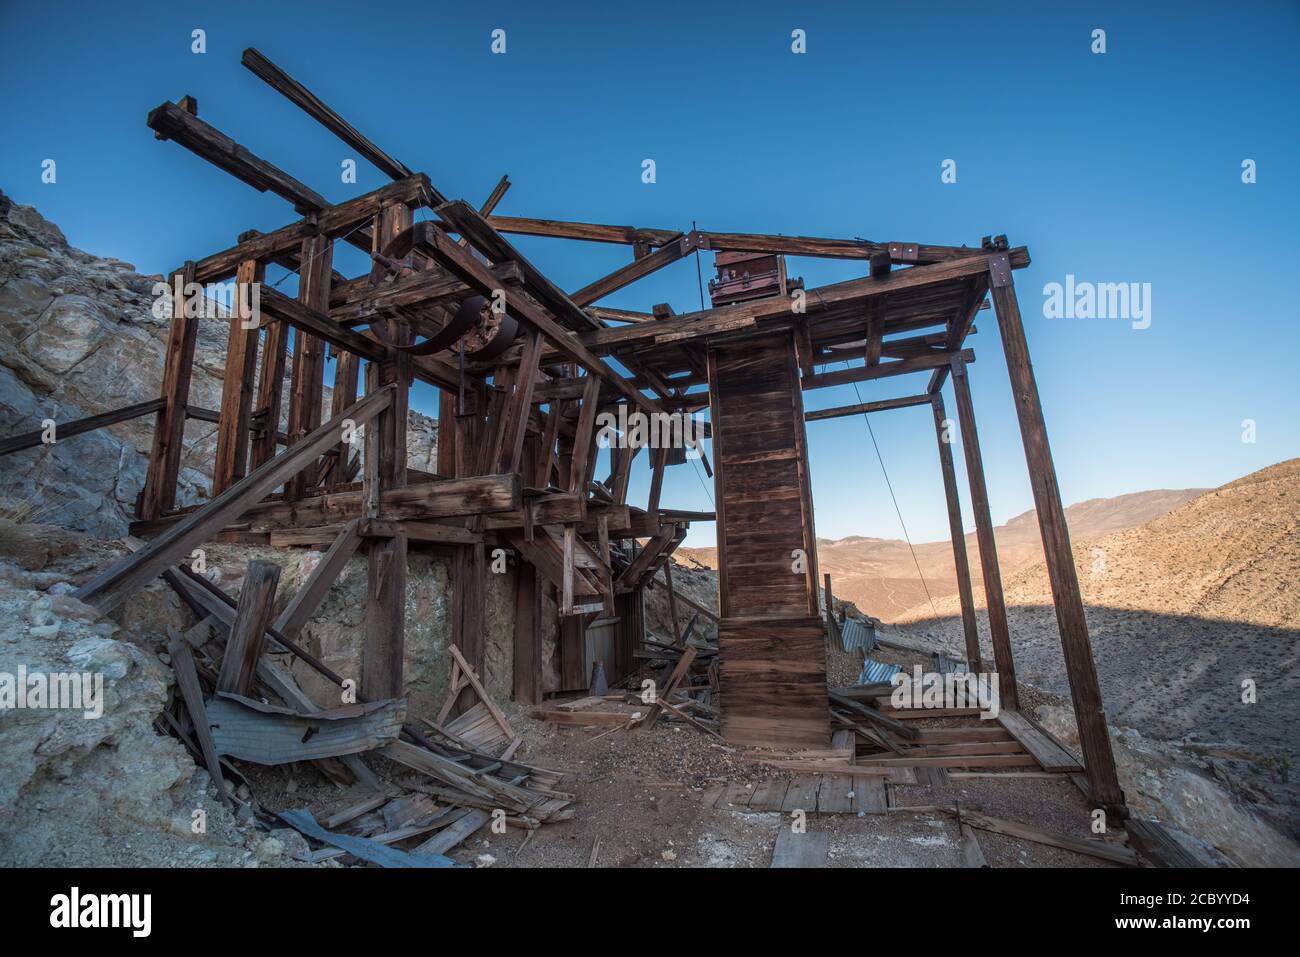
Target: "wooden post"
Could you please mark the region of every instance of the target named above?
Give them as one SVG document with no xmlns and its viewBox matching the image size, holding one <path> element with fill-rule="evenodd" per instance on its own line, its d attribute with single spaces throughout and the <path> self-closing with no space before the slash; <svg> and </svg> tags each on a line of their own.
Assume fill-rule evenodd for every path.
<svg viewBox="0 0 1300 957">
<path fill-rule="evenodd" d="M 449 478 L 456 477 L 456 394 L 448 390 L 439 390 L 437 456 L 436 472 L 442 477 Z"/>
<path fill-rule="evenodd" d="M 665 583 L 667 587 L 667 594 L 670 618 L 671 636 L 674 644 L 678 643 L 679 637 L 681 635 L 675 590 L 673 585 L 671 569 L 673 562 L 670 556 L 664 564 Z M 609 560 L 608 551 L 604 557 Z"/>
<path fill-rule="evenodd" d="M 241 589 L 235 618 L 231 628 L 216 685 L 216 690 L 247 696 L 252 686 L 267 628 L 270 623 L 275 594 L 280 575 L 280 567 L 270 562 L 253 560 L 249 562 Z"/>
<path fill-rule="evenodd" d="M 359 383 L 360 359 L 356 354 L 343 350 L 336 350 L 335 374 L 331 404 L 331 419 L 355 402 Z M 329 475 L 329 487 L 333 490 L 349 481 L 348 470 L 351 447 L 348 443 L 340 442 L 336 449 L 336 457 Z"/>
<path fill-rule="evenodd" d="M 541 682 L 540 596 L 537 579 L 537 573 L 533 565 L 522 560 L 517 565 L 513 674 L 514 700 L 524 704 L 538 704 L 542 701 Z"/>
<path fill-rule="evenodd" d="M 834 613 L 834 603 L 831 574 L 824 572 L 825 612 L 826 630 L 828 640 L 837 645 L 841 640 L 838 625 Z"/>
<path fill-rule="evenodd" d="M 172 275 L 172 316 L 164 363 L 162 396 L 168 403 L 158 414 L 140 509 L 140 517 L 145 520 L 156 519 L 174 506 L 184 437 L 184 429 L 197 335 L 199 303 L 188 298 L 186 291 L 195 278 L 195 263 L 187 261 L 183 269 Z"/>
<path fill-rule="evenodd" d="M 407 537 L 399 526 L 396 535 L 370 540 L 368 551 L 368 582 L 365 641 L 362 656 L 362 695 L 373 700 L 401 696 L 403 689 L 403 667 L 407 562 Z M 392 384 L 395 388 L 392 402 L 366 430 L 366 475 L 369 494 L 377 496 L 386 490 L 406 485 L 407 454 L 406 443 L 410 377 L 410 355 L 393 350 L 383 362 L 366 364 L 367 392 Z M 413 221 L 409 207 L 398 204 L 386 206 L 381 214 L 377 240 L 381 248 Z"/>
<path fill-rule="evenodd" d="M 235 298 L 229 325 L 228 345 L 214 464 L 212 495 L 216 496 L 246 474 L 250 439 L 249 434 L 256 369 L 260 317 L 254 316 L 250 308 L 253 285 L 263 282 L 264 268 L 255 260 L 240 262 L 237 272 Z M 344 407 L 356 400 L 354 396 Z"/>
<path fill-rule="evenodd" d="M 954 356 L 951 364 L 953 385 L 974 515 L 993 650 L 999 679 L 1000 707 L 1018 711 L 1018 693 L 1003 590 L 980 447 L 973 410 L 966 362 L 959 356 Z"/>
<path fill-rule="evenodd" d="M 257 430 L 252 438 L 251 467 L 254 471 L 275 456 L 278 447 L 277 438 L 280 426 L 284 378 L 286 365 L 289 325 L 281 320 L 267 325 L 255 406 Z"/>
<path fill-rule="evenodd" d="M 320 425 L 323 400 L 324 341 L 297 328 L 294 335 L 294 349 L 288 427 L 289 445 L 296 443 Z M 324 233 L 305 239 L 302 244 L 298 301 L 308 307 L 327 314 L 332 268 L 332 242 Z M 291 499 L 299 498 L 315 486 L 319 473 L 317 463 L 313 462 L 286 485 L 286 496 Z"/>
<path fill-rule="evenodd" d="M 939 393 L 933 393 L 931 399 L 944 484 L 957 580 L 968 664 L 970 672 L 982 672 L 977 622 L 973 601 L 968 560 L 951 447 L 951 436 L 942 398 Z"/>
<path fill-rule="evenodd" d="M 1008 255 L 1004 253 L 989 257 L 991 290 L 1016 406 L 1040 528 L 1087 776 L 1093 800 L 1115 818 L 1128 816 L 1117 774 L 1069 536 L 1039 397 L 1013 283 Z"/>
</svg>

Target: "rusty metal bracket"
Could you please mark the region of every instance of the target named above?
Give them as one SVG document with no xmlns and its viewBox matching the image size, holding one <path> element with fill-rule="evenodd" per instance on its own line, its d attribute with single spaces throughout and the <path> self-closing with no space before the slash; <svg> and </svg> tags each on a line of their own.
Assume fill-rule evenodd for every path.
<svg viewBox="0 0 1300 957">
<path fill-rule="evenodd" d="M 913 264 L 919 262 L 919 246 L 914 243 L 890 243 L 888 247 L 889 255 L 892 262 L 908 264 Z"/>
<path fill-rule="evenodd" d="M 991 287 L 998 288 L 1012 285 L 1009 256 L 1006 252 L 988 257 Z"/>
</svg>

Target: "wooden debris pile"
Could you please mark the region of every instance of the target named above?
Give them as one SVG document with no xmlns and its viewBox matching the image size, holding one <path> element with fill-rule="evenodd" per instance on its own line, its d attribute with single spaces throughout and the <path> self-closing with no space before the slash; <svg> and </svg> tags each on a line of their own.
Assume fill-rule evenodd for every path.
<svg viewBox="0 0 1300 957">
<path fill-rule="evenodd" d="M 222 802 L 272 828 L 288 824 L 322 846 L 307 859 L 314 862 L 343 856 L 387 867 L 452 866 L 444 854 L 496 816 L 510 826 L 529 829 L 573 817 L 572 795 L 559 789 L 565 775 L 511 760 L 521 742 L 462 655 L 453 647 L 453 687 L 437 721 L 428 721 L 433 741 L 407 721 L 405 698 L 352 702 L 325 709 L 318 707 L 268 653 L 288 651 L 340 686 L 344 680 L 269 623 L 280 571 L 275 564 L 252 561 L 237 600 L 183 566 L 166 570 L 164 577 L 200 620 L 188 632 L 171 631 L 168 646 L 177 689 L 157 725 L 178 737 L 213 778 Z M 254 798 L 250 784 L 235 762 L 245 761 L 265 766 L 310 762 L 346 794 L 320 822 L 305 808 L 271 814 Z M 464 694 L 474 703 L 449 720 L 458 698 Z M 384 779 L 361 756 L 383 758 L 375 767 L 387 769 Z"/>
</svg>

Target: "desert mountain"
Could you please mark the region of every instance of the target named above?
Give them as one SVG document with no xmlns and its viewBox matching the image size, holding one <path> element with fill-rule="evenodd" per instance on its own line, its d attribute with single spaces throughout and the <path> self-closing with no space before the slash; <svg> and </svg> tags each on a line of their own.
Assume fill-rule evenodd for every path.
<svg viewBox="0 0 1300 957">
<path fill-rule="evenodd" d="M 887 621 L 895 621 L 902 612 L 927 602 L 926 590 L 935 601 L 957 591 L 951 543 L 947 541 L 921 543 L 915 546 L 915 562 L 905 540 L 853 536 L 836 540 L 818 539 L 819 570 L 830 573 L 835 596 L 855 603 L 864 612 Z M 1203 489 L 1143 491 L 1109 498 L 1090 499 L 1068 507 L 1066 512 L 1073 540 L 1079 541 L 1138 526 L 1164 514 L 1203 493 Z M 1031 509 L 994 528 L 1003 578 L 1043 558 L 1043 552 L 1035 512 Z M 982 580 L 975 534 L 967 535 L 967 550 L 977 593 L 981 591 Z M 716 567 L 716 549 L 679 549 L 682 562 L 692 558 L 709 567 Z"/>
</svg>

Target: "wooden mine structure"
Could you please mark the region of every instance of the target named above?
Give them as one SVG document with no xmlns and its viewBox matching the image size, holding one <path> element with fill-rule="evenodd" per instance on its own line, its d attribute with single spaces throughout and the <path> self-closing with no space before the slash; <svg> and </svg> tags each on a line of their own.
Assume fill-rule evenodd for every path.
<svg viewBox="0 0 1300 957">
<path fill-rule="evenodd" d="M 175 297 L 161 398 L 63 428 L 98 427 L 136 415 L 157 414 L 153 450 L 133 532 L 148 543 L 80 588 L 78 596 L 105 611 L 216 537 L 329 548 L 278 626 L 291 642 L 348 558 L 359 549 L 369 558 L 361 690 L 370 699 L 401 694 L 407 549 L 448 549 L 452 562 L 454 644 L 472 668 L 482 674 L 485 565 L 490 549 L 507 548 L 519 560 L 513 694 L 526 703 L 541 698 L 541 590 L 556 589 L 565 687 L 586 687 L 585 624 L 626 615 L 639 625 L 641 589 L 684 538 L 689 521 L 716 517 L 666 508 L 660 502 L 665 467 L 682 459 L 679 449 L 649 449 L 653 478 L 644 508 L 626 501 L 630 469 L 640 450 L 613 444 L 608 478 L 595 477 L 599 412 L 710 413 L 719 565 L 719 659 L 723 735 L 735 743 L 825 749 L 829 736 L 826 675 L 805 422 L 927 404 L 933 409 L 971 670 L 983 670 L 942 387 L 951 377 L 967 465 L 1002 708 L 1016 708 L 1017 684 L 968 379 L 974 318 L 992 296 L 1027 458 L 1091 795 L 1096 805 L 1124 814 L 1069 537 L 1013 280 L 1030 255 L 999 236 L 972 247 L 627 227 L 495 215 L 506 178 L 480 208 L 444 197 L 428 179 L 393 158 L 252 48 L 243 64 L 393 179 L 385 187 L 335 205 L 202 120 L 192 97 L 162 104 L 147 117 L 150 128 L 248 183 L 289 200 L 302 218 L 270 233 L 248 232 L 229 248 L 184 264 L 174 282 L 259 284 L 267 264 L 278 263 L 300 275 L 296 300 L 262 285 L 259 317 L 232 314 L 221 408 L 215 415 L 188 404 L 198 317 Z M 780 271 L 769 292 L 683 315 L 661 305 L 643 314 L 598 305 L 615 291 L 701 249 Z M 573 292 L 559 288 L 510 243 L 511 234 L 630 245 L 631 262 Z M 175 507 L 182 438 L 187 416 L 216 420 L 218 430 L 212 498 L 200 507 Z M 416 378 L 440 389 L 436 474 L 411 470 L 406 455 L 407 392 Z M 903 397 L 805 413 L 802 396 L 808 389 L 925 373 L 926 389 Z M 813 289 L 786 288 L 784 255 L 863 261 L 865 276 Z M 369 253 L 375 268 L 352 279 L 332 271 L 332 248 L 340 240 Z M 338 358 L 330 408 L 322 409 L 326 347 Z M 627 644 L 641 639 L 635 627 L 620 638 L 619 672 L 632 668 Z M 286 374 L 290 378 L 286 433 L 277 429 Z M 354 428 L 364 433 L 364 456 L 346 441 Z"/>
</svg>

